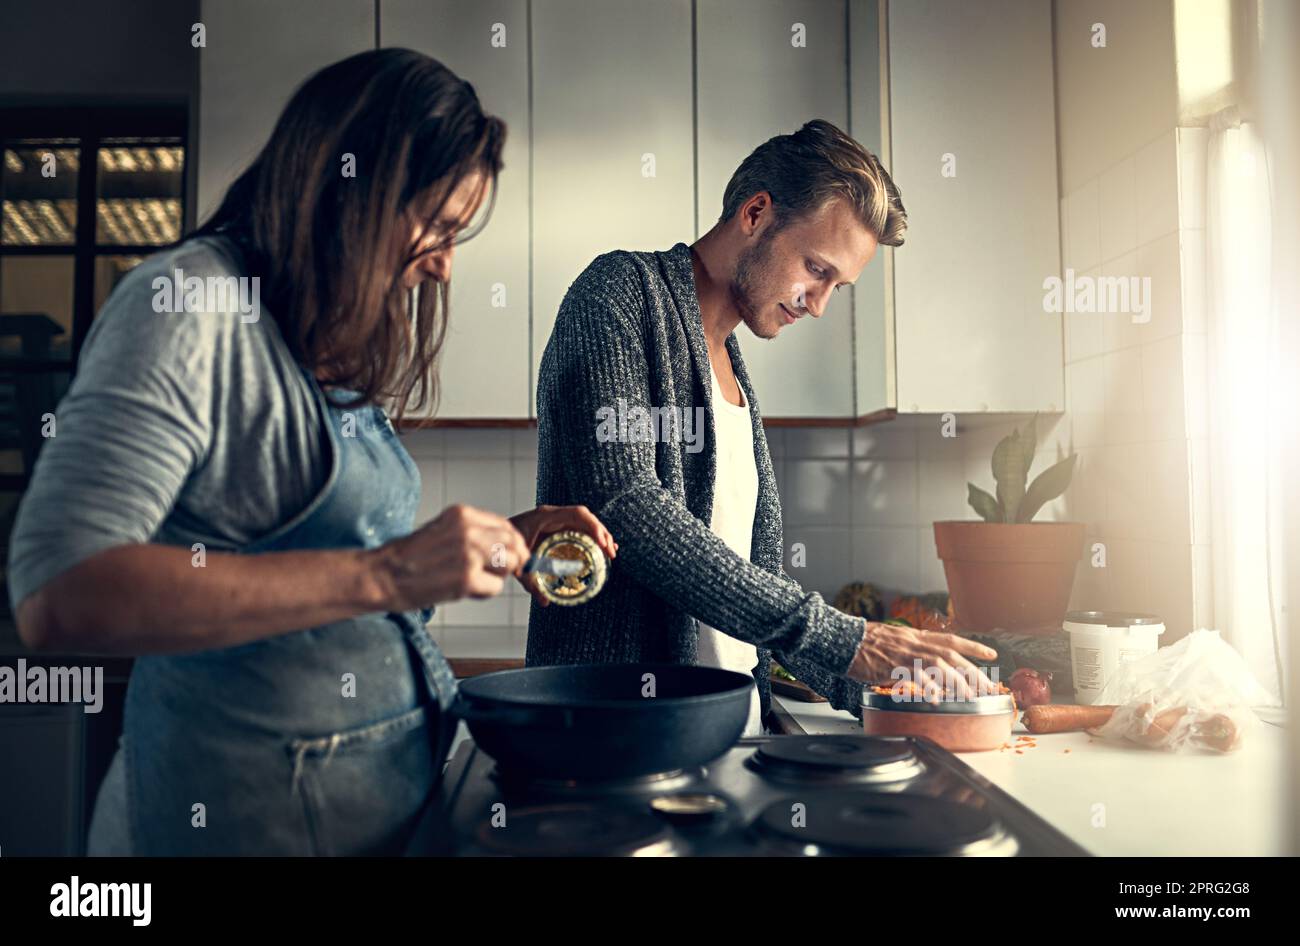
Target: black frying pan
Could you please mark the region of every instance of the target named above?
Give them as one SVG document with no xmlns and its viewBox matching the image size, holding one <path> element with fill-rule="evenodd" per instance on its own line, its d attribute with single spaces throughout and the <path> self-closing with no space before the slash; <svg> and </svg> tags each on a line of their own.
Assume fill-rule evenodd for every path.
<svg viewBox="0 0 1300 946">
<path fill-rule="evenodd" d="M 603 664 L 529 668 L 489 673 L 461 681 L 453 712 L 465 721 L 476 744 L 494 759 L 503 772 L 533 777 L 563 779 L 632 777 L 700 765 L 725 753 L 741 735 L 748 716 L 753 676 L 709 667 L 653 664 Z M 646 696 L 646 674 L 653 674 L 654 696 Z"/>
</svg>

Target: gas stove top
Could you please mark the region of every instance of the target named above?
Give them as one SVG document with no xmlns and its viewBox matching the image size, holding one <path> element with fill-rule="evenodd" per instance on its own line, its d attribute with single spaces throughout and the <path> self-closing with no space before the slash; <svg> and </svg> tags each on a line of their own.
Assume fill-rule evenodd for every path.
<svg viewBox="0 0 1300 946">
<path fill-rule="evenodd" d="M 535 780 L 499 771 L 493 760 L 467 740 L 447 765 L 440 799 L 427 810 L 409 849 L 410 855 L 524 856 L 1082 856 L 1088 853 L 947 751 L 924 739 L 841 735 L 785 735 L 745 739 L 705 767 L 617 781 L 577 782 Z"/>
</svg>

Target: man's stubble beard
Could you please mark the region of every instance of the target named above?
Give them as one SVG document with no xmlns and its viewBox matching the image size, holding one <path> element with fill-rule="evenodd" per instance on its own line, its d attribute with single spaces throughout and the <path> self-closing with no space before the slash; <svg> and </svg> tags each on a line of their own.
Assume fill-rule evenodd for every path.
<svg viewBox="0 0 1300 946">
<path fill-rule="evenodd" d="M 768 328 L 764 325 L 757 307 L 760 303 L 756 302 L 756 290 L 765 284 L 770 253 L 770 244 L 775 232 L 770 228 L 760 238 L 758 243 L 742 252 L 737 261 L 734 273 L 728 288 L 729 296 L 744 323 L 755 336 L 764 339 L 775 338 L 779 330 L 779 326 Z"/>
</svg>

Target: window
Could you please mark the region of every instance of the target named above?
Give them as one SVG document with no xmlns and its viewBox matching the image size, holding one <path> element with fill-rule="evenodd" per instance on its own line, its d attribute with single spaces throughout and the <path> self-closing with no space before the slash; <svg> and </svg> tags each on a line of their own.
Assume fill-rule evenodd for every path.
<svg viewBox="0 0 1300 946">
<path fill-rule="evenodd" d="M 122 276 L 149 254 L 181 237 L 185 217 L 187 117 L 184 108 L 82 109 L 46 108 L 42 109 L 0 109 L 0 543 L 0 570 L 6 557 L 14 515 L 46 435 L 47 423 L 68 385 L 93 317 Z M 0 603 L 0 614 L 8 611 L 7 594 Z"/>
<path fill-rule="evenodd" d="M 43 424 L 67 386 L 92 318 L 122 276 L 149 254 L 180 239 L 185 220 L 186 116 L 183 108 L 94 109 L 0 109 L 0 363 L 0 492 L 24 489 L 43 438 Z M 12 511 L 5 502 L 6 525 Z"/>
</svg>

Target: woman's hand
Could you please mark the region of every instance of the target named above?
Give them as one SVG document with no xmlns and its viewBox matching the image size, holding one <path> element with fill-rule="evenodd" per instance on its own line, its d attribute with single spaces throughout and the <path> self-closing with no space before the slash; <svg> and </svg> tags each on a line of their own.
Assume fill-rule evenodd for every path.
<svg viewBox="0 0 1300 946">
<path fill-rule="evenodd" d="M 487 598 L 499 594 L 504 586 L 505 576 L 518 573 L 530 555 L 529 545 L 511 520 L 490 512 L 458 503 L 447 508 L 435 519 L 409 535 L 385 544 L 373 552 L 378 578 L 391 611 L 413 610 L 463 598 Z"/>
<path fill-rule="evenodd" d="M 519 531 L 529 549 L 533 549 L 545 537 L 556 532 L 569 530 L 582 532 L 592 537 L 608 558 L 613 559 L 616 555 L 618 546 L 609 532 L 594 514 L 586 506 L 555 506 L 545 505 L 512 517 L 510 521 Z M 540 605 L 544 607 L 550 603 L 539 591 L 536 574 L 517 575 L 518 580 Z"/>
<path fill-rule="evenodd" d="M 996 693 L 999 689 L 969 659 L 995 660 L 998 654 L 993 649 L 950 633 L 928 631 L 904 626 L 866 622 L 866 630 L 846 676 L 868 685 L 891 685 L 900 679 L 894 672 L 898 667 L 906 671 L 904 678 L 924 688 L 930 678 L 940 685 L 948 698 L 972 699 L 976 687 L 981 694 Z M 921 664 L 922 679 L 914 679 L 917 660 Z"/>
</svg>

